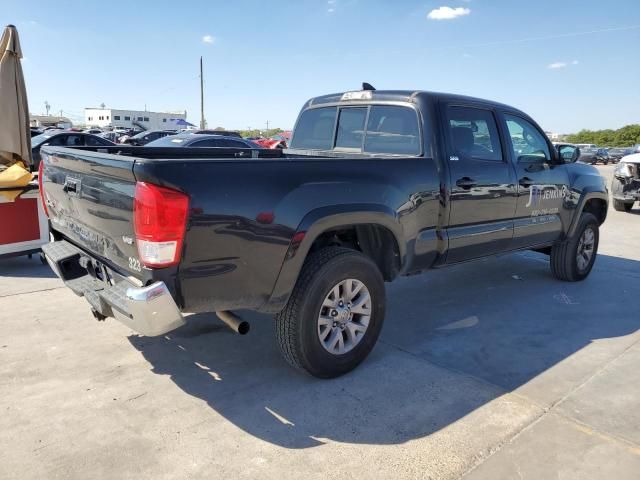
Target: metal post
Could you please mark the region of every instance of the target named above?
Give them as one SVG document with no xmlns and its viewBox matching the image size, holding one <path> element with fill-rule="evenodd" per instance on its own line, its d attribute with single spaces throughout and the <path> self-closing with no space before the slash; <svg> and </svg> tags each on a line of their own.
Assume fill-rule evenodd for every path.
<svg viewBox="0 0 640 480">
<path fill-rule="evenodd" d="M 203 64 L 202 55 L 200 58 L 200 76 L 201 110 L 201 115 L 200 126 L 201 130 L 206 128 L 206 124 L 204 116 L 204 104 L 203 81 Z"/>
</svg>

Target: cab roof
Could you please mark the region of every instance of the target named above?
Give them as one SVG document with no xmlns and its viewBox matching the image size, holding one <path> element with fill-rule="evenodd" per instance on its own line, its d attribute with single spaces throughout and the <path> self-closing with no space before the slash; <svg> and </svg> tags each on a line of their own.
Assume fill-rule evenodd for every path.
<svg viewBox="0 0 640 480">
<path fill-rule="evenodd" d="M 417 90 L 359 90 L 328 94 L 312 98 L 305 104 L 305 108 L 317 106 L 324 104 L 349 103 L 351 104 L 360 102 L 365 104 L 378 101 L 383 102 L 401 102 L 416 103 L 420 100 L 439 101 L 449 101 L 465 103 L 483 104 L 523 113 L 519 110 L 509 105 L 481 98 L 448 93 Z M 370 98 L 362 99 L 349 99 L 343 100 L 344 95 L 352 93 L 356 95 L 361 94 L 370 95 Z"/>
</svg>

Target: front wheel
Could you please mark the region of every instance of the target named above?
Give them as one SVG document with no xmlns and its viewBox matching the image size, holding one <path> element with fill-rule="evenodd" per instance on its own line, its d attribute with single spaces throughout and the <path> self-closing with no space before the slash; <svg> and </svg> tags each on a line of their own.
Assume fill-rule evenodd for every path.
<svg viewBox="0 0 640 480">
<path fill-rule="evenodd" d="M 383 324 L 385 312 L 385 297 L 384 280 L 375 263 L 361 252 L 339 247 L 329 247 L 317 251 L 307 259 L 289 300 L 283 311 L 276 315 L 276 335 L 281 352 L 289 364 L 320 378 L 330 378 L 342 375 L 352 370 L 364 360 L 375 345 Z"/>
<path fill-rule="evenodd" d="M 584 280 L 589 274 L 596 259 L 599 239 L 599 225 L 597 219 L 593 214 L 585 212 L 581 214 L 575 235 L 562 242 L 558 242 L 552 247 L 550 259 L 550 263 L 552 272 L 555 277 L 561 280 L 574 282 Z"/>
</svg>

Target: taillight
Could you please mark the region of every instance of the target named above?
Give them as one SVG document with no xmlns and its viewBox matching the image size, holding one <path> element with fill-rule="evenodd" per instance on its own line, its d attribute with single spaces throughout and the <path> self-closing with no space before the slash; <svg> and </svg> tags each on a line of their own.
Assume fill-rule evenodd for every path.
<svg viewBox="0 0 640 480">
<path fill-rule="evenodd" d="M 134 227 L 140 261 L 147 267 L 167 267 L 177 264 L 180 260 L 188 212 L 189 197 L 182 192 L 138 181 L 135 188 L 134 209 Z"/>
<path fill-rule="evenodd" d="M 49 217 L 47 206 L 45 201 L 45 197 L 43 183 L 43 174 L 44 162 L 41 158 L 38 169 L 38 177 L 39 193 L 42 204 L 43 209 L 45 214 Z"/>
</svg>

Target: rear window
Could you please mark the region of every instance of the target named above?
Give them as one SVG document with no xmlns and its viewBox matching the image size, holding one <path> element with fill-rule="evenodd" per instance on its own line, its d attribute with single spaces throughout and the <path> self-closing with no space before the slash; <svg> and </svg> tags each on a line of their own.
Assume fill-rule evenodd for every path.
<svg viewBox="0 0 640 480">
<path fill-rule="evenodd" d="M 368 108 L 341 108 L 339 116 L 338 127 L 335 146 L 337 148 L 354 149 L 361 150 L 364 136 L 367 111 Z"/>
<path fill-rule="evenodd" d="M 364 151 L 368 153 L 380 153 L 414 155 L 420 155 L 420 139 L 417 115 L 415 111 L 407 107 L 391 106 L 372 106 L 370 110 L 365 142 Z"/>
<path fill-rule="evenodd" d="M 291 143 L 291 148 L 306 149 L 329 150 L 333 148 L 333 134 L 335 121 L 337 112 L 337 108 L 333 107 L 310 109 L 303 112 L 298 121 Z"/>
<path fill-rule="evenodd" d="M 298 149 L 325 150 L 343 150 L 376 154 L 405 155 L 419 155 L 421 151 L 420 133 L 417 112 L 411 108 L 399 106 L 372 105 L 368 106 L 322 107 L 304 111 L 299 120 L 291 142 L 291 148 Z"/>
</svg>

